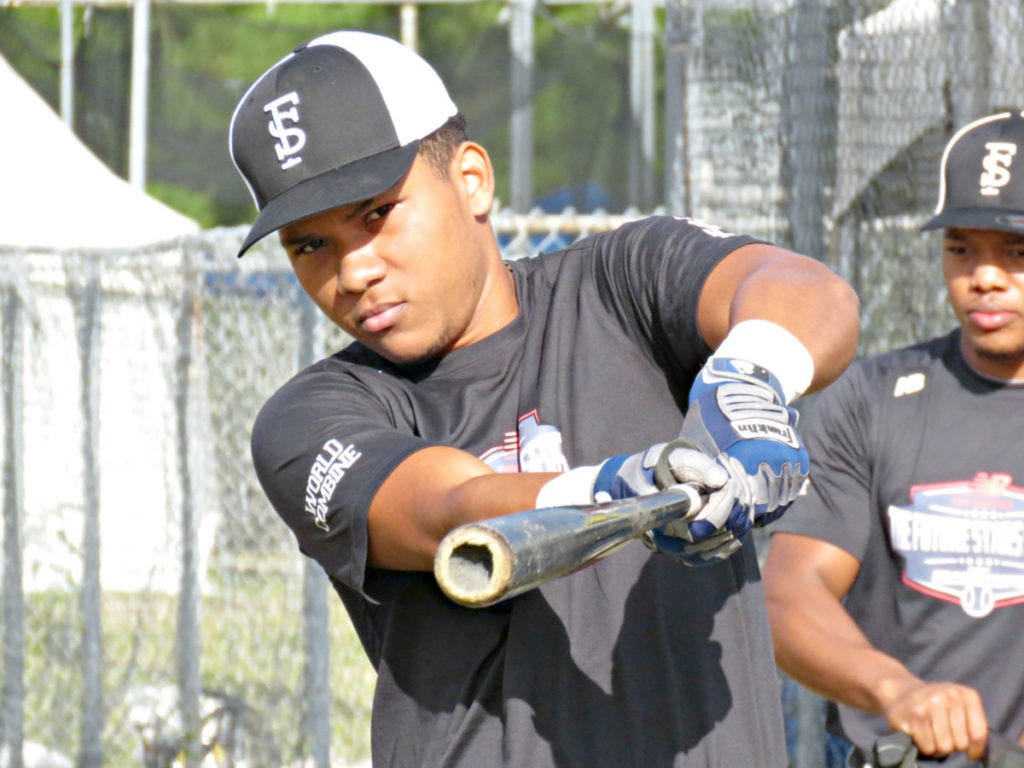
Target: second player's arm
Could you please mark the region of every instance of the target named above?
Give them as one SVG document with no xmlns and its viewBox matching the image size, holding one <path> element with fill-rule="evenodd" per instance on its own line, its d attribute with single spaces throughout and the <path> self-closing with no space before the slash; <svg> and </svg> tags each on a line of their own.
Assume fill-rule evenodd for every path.
<svg viewBox="0 0 1024 768">
<path fill-rule="evenodd" d="M 830 700 L 886 716 L 891 728 L 909 733 L 925 754 L 965 751 L 975 760 L 981 757 L 987 738 L 987 722 L 978 693 L 967 686 L 944 682 L 926 682 L 910 672 L 899 660 L 873 647 L 841 603 L 860 571 L 859 561 L 844 550 L 815 538 L 785 533 L 774 534 L 763 571 L 763 576 L 777 662 L 791 677 Z"/>
</svg>

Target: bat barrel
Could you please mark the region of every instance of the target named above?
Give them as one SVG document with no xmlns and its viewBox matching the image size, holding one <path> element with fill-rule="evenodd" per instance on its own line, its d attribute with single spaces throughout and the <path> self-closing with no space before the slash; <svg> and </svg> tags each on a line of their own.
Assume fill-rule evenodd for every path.
<svg viewBox="0 0 1024 768">
<path fill-rule="evenodd" d="M 512 578 L 513 554 L 506 539 L 497 531 L 481 525 L 467 524 L 452 530 L 441 542 L 435 555 L 435 578 L 451 600 L 470 607 L 481 607 L 495 602 L 503 596 Z"/>
<path fill-rule="evenodd" d="M 676 519 L 697 513 L 701 505 L 700 497 L 691 486 L 676 486 L 656 494 L 598 505 L 543 508 L 511 514 L 457 527 L 443 538 L 435 555 L 434 570 L 437 583 L 450 599 L 467 607 L 484 607 L 596 562 L 649 530 Z"/>
</svg>

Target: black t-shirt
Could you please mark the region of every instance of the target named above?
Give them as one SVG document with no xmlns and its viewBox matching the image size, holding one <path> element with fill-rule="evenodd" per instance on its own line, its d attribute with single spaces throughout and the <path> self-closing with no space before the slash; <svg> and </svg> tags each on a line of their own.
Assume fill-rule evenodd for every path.
<svg viewBox="0 0 1024 768">
<path fill-rule="evenodd" d="M 811 458 L 811 481 L 807 495 L 800 497 L 771 529 L 816 537 L 844 549 L 862 564 L 845 605 L 872 644 L 902 661 L 923 680 L 956 680 L 979 690 L 992 728 L 1016 739 L 1024 724 L 1024 511 L 1024 459 L 1024 386 L 1003 384 L 977 375 L 962 360 L 958 332 L 852 365 L 840 379 L 819 395 L 801 427 Z M 883 718 L 844 706 L 833 709 L 833 727 L 867 753 L 875 739 L 889 730 Z M 967 764 L 960 754 L 940 764 L 948 768 Z"/>
<path fill-rule="evenodd" d="M 510 263 L 519 302 L 518 319 L 490 337 L 423 366 L 397 367 L 357 344 L 304 370 L 271 398 L 259 415 L 253 433 L 254 461 L 266 494 L 297 537 L 301 550 L 321 563 L 344 603 L 378 675 L 371 728 L 374 766 L 511 766 L 530 768 L 581 766 L 781 766 L 785 764 L 780 700 L 753 544 L 724 563 L 692 569 L 634 542 L 598 564 L 486 609 L 466 609 L 447 600 L 430 574 L 367 568 L 367 509 L 380 484 L 401 461 L 427 445 L 452 445 L 476 455 L 499 472 L 565 470 L 676 437 L 691 382 L 709 353 L 697 329 L 696 305 L 707 274 L 726 254 L 751 241 L 700 223 L 661 216 L 586 239 L 561 252 Z"/>
</svg>

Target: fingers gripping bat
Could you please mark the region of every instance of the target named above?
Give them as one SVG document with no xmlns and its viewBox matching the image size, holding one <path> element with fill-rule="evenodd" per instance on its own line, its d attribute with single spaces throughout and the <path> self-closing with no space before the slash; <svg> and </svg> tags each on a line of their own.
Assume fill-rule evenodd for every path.
<svg viewBox="0 0 1024 768">
<path fill-rule="evenodd" d="M 901 732 L 893 732 L 879 738 L 873 745 L 871 765 L 877 768 L 917 768 L 918 751 L 909 735 Z M 1024 768 L 1024 748 L 1001 734 L 990 729 L 986 753 L 979 765 L 983 768 Z"/>
<path fill-rule="evenodd" d="M 685 519 L 696 515 L 703 503 L 696 489 L 689 485 L 676 485 L 653 494 L 595 505 L 540 508 L 497 517 L 460 526 L 450 531 L 441 541 L 435 554 L 434 573 L 438 585 L 451 600 L 468 607 L 485 607 L 523 592 L 551 579 L 568 574 L 595 563 L 651 529 L 680 518 Z"/>
</svg>

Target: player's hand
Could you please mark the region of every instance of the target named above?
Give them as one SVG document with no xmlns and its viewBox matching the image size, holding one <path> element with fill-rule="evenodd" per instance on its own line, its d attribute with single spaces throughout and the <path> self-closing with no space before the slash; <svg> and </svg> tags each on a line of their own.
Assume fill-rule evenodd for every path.
<svg viewBox="0 0 1024 768">
<path fill-rule="evenodd" d="M 901 691 L 885 707 L 884 714 L 890 726 L 909 735 L 921 753 L 928 755 L 945 755 L 954 752 L 966 752 L 971 760 L 980 760 L 984 754 L 988 736 L 988 724 L 980 696 L 975 689 L 953 682 L 921 682 Z"/>
<path fill-rule="evenodd" d="M 617 499 L 647 495 L 676 484 L 687 483 L 695 485 L 706 500 L 695 517 L 674 522 L 649 532 L 644 540 L 651 548 L 669 555 L 690 565 L 702 565 L 726 558 L 742 546 L 742 539 L 751 526 L 749 512 L 752 496 L 749 479 L 740 466 L 726 458 L 724 463 L 709 456 L 693 444 L 683 440 L 675 440 L 669 443 L 659 443 L 640 453 L 613 457 L 601 464 L 594 485 L 593 499 L 599 503 Z"/>
<path fill-rule="evenodd" d="M 751 526 L 752 489 L 749 478 L 738 462 L 724 455 L 715 459 L 689 441 L 677 439 L 668 443 L 658 443 L 638 453 L 614 456 L 595 466 L 580 467 L 558 475 L 543 486 L 536 499 L 537 508 L 607 502 L 614 500 L 648 495 L 672 486 L 687 483 L 697 486 L 704 503 L 694 516 L 645 533 L 644 541 L 648 546 L 691 565 L 702 565 L 726 558 L 742 546 L 742 539 Z"/>
<path fill-rule="evenodd" d="M 652 494 L 660 490 L 655 478 L 655 470 L 659 459 L 667 444 L 659 443 L 639 453 L 614 456 L 604 461 L 599 467 L 594 481 L 592 495 L 595 503 L 604 503 L 609 501 Z"/>
<path fill-rule="evenodd" d="M 689 565 L 704 565 L 726 558 L 741 547 L 745 536 L 751 526 L 749 511 L 752 501 L 752 489 L 747 474 L 727 457 L 713 458 L 689 441 L 678 439 L 666 445 L 662 451 L 655 469 L 655 480 L 661 488 L 676 483 L 690 483 L 698 488 L 705 502 L 696 516 L 672 522 L 647 534 L 645 540 L 652 548 L 669 555 Z"/>
<path fill-rule="evenodd" d="M 779 517 L 796 497 L 808 475 L 809 457 L 796 430 L 797 412 L 787 405 L 780 384 L 768 370 L 743 360 L 711 357 L 693 383 L 689 396 L 689 406 L 680 436 L 692 442 L 735 472 L 742 470 L 751 478 L 753 497 L 748 513 L 754 526 L 764 525 Z"/>
</svg>

